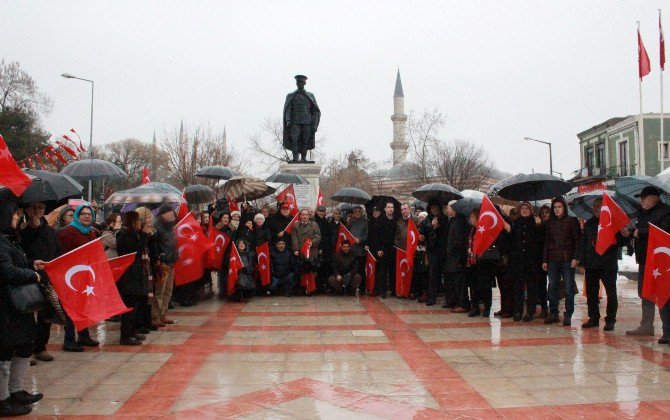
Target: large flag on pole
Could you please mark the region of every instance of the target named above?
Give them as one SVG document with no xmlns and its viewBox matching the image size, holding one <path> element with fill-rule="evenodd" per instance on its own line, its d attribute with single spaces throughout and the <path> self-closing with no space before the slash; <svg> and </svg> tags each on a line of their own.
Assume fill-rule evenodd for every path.
<svg viewBox="0 0 670 420">
<path fill-rule="evenodd" d="M 645 47 L 642 40 L 639 29 L 638 29 L 637 33 L 638 39 L 638 54 L 639 74 L 639 78 L 641 81 L 643 77 L 650 73 L 651 69 L 650 60 Z"/>
<path fill-rule="evenodd" d="M 0 137 L 0 184 L 10 189 L 15 196 L 19 197 L 32 182 L 30 178 L 26 174 L 22 172 L 12 155 L 1 134 Z"/>
<path fill-rule="evenodd" d="M 117 289 L 112 271 L 100 239 L 96 239 L 57 258 L 45 264 L 45 269 L 65 311 L 72 320 L 77 330 L 81 330 L 116 315 L 129 311 L 123 302 Z"/>
<path fill-rule="evenodd" d="M 652 224 L 649 224 L 648 248 L 647 252 L 642 293 L 642 297 L 655 303 L 659 308 L 663 308 L 670 298 L 670 234 Z"/>
<path fill-rule="evenodd" d="M 625 213 L 607 193 L 604 193 L 599 218 L 598 232 L 595 247 L 596 251 L 599 255 L 603 255 L 611 246 L 617 243 L 616 235 L 619 231 L 630 223 L 630 220 Z"/>
<path fill-rule="evenodd" d="M 665 52 L 664 37 L 661 19 L 661 12 L 659 8 L 659 26 L 660 48 L 660 65 L 661 71 L 664 71 L 665 57 Z"/>
</svg>

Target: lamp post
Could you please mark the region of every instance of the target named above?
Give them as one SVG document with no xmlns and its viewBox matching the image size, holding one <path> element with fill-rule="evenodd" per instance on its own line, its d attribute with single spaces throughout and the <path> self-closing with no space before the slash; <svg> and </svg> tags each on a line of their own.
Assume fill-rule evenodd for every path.
<svg viewBox="0 0 670 420">
<path fill-rule="evenodd" d="M 92 143 L 93 121 L 94 92 L 94 81 L 92 80 L 78 77 L 69 73 L 62 73 L 61 76 L 67 79 L 74 79 L 83 81 L 91 83 L 91 101 L 90 122 L 89 143 L 88 156 L 90 160 L 92 157 Z M 89 179 L 88 184 L 88 198 L 89 204 L 92 200 L 92 180 Z"/>
<path fill-rule="evenodd" d="M 528 137 L 524 137 L 524 140 L 537 142 L 540 143 L 548 145 L 549 149 L 549 157 L 550 173 L 552 176 L 554 172 L 553 169 L 552 147 L 552 146 L 551 142 L 543 141 Z"/>
</svg>

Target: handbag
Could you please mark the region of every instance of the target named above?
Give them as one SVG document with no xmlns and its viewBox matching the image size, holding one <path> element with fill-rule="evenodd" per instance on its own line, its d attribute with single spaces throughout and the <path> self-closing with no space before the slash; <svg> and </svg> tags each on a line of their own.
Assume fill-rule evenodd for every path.
<svg viewBox="0 0 670 420">
<path fill-rule="evenodd" d="M 478 259 L 479 262 L 497 263 L 499 262 L 501 258 L 501 254 L 499 249 L 494 245 L 493 245 L 482 254 Z"/>
<path fill-rule="evenodd" d="M 251 276 L 245 273 L 241 272 L 240 271 L 237 282 L 236 286 L 236 290 L 251 291 L 255 289 L 255 283 Z"/>
<path fill-rule="evenodd" d="M 47 304 L 46 300 L 38 283 L 30 283 L 16 286 L 12 285 L 8 285 L 9 296 L 15 310 L 22 313 L 32 313 L 44 309 Z"/>
</svg>

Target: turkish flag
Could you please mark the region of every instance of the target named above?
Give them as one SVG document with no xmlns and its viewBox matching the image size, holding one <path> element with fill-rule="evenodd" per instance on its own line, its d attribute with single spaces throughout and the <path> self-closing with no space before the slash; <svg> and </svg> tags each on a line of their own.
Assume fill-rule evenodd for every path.
<svg viewBox="0 0 670 420">
<path fill-rule="evenodd" d="M 301 286 L 305 288 L 307 293 L 310 294 L 316 291 L 316 287 L 315 276 L 313 272 L 307 272 L 301 274 Z M 306 259 L 310 259 L 311 253 L 312 239 L 306 238 L 301 248 L 300 252 Z"/>
<path fill-rule="evenodd" d="M 43 170 L 46 170 L 44 163 L 39 155 L 40 154 L 35 154 L 34 157 L 36 160 L 40 165 Z"/>
<path fill-rule="evenodd" d="M 3 185 L 10 189 L 15 196 L 19 197 L 32 182 L 30 178 L 24 173 L 21 170 L 11 154 L 1 134 L 0 136 L 0 185 Z"/>
<path fill-rule="evenodd" d="M 413 268 L 409 263 L 406 252 L 401 249 L 396 247 L 396 295 L 408 298 L 409 296 L 411 284 Z"/>
<path fill-rule="evenodd" d="M 149 171 L 147 167 L 144 167 L 142 173 L 142 184 L 146 184 L 151 182 L 150 178 L 149 177 Z"/>
<path fill-rule="evenodd" d="M 230 258 L 228 278 L 227 285 L 227 294 L 228 296 L 232 295 L 235 291 L 236 284 L 238 279 L 238 271 L 244 267 L 241 261 L 241 258 L 237 249 L 237 248 L 233 242 L 231 249 L 231 254 Z"/>
<path fill-rule="evenodd" d="M 74 145 L 75 149 L 80 153 L 84 150 L 80 149 L 76 142 L 75 142 L 69 137 L 65 134 L 63 134 L 62 137 Z"/>
<path fill-rule="evenodd" d="M 323 196 L 320 189 L 319 188 L 317 197 L 316 206 L 318 206 L 325 205 L 324 201 Z"/>
<path fill-rule="evenodd" d="M 407 221 L 406 249 L 408 262 L 410 266 L 413 266 L 414 259 L 414 255 L 418 246 L 419 238 L 419 232 L 410 216 L 410 218 Z"/>
<path fill-rule="evenodd" d="M 54 142 L 61 147 L 64 151 L 76 159 L 78 159 L 78 156 L 74 150 L 67 146 L 63 143 L 59 141 Z"/>
<path fill-rule="evenodd" d="M 74 323 L 75 328 L 79 331 L 113 316 L 129 311 L 122 301 L 115 283 L 114 277 L 100 239 L 96 239 L 57 258 L 45 264 L 45 269 L 63 307 Z"/>
<path fill-rule="evenodd" d="M 336 253 L 340 251 L 342 242 L 347 239 L 352 246 L 356 243 L 356 239 L 350 231 L 345 227 L 343 223 L 338 223 L 338 236 L 335 249 Z"/>
<path fill-rule="evenodd" d="M 484 196 L 480 211 L 477 228 L 473 242 L 473 251 L 476 256 L 481 256 L 495 241 L 504 228 L 504 220 L 488 197 Z"/>
<path fill-rule="evenodd" d="M 136 257 L 136 253 L 130 253 L 125 255 L 116 257 L 108 260 L 113 276 L 115 282 L 118 282 L 127 269 L 132 265 Z"/>
<path fill-rule="evenodd" d="M 297 202 L 295 197 L 295 193 L 293 184 L 291 184 L 280 192 L 277 196 L 277 201 L 281 203 L 285 203 L 289 205 L 290 213 L 293 216 L 299 212 Z"/>
<path fill-rule="evenodd" d="M 368 249 L 366 252 L 366 264 L 365 268 L 366 280 L 366 287 L 369 293 L 372 294 L 374 290 L 376 273 L 376 260 Z"/>
<path fill-rule="evenodd" d="M 204 275 L 205 261 L 206 254 L 214 245 L 204 234 L 201 227 L 190 212 L 174 227 L 177 238 L 177 244 L 179 252 L 179 257 L 174 266 L 174 285 L 179 286 L 199 279 Z"/>
<path fill-rule="evenodd" d="M 616 235 L 619 231 L 630 223 L 630 220 L 625 213 L 607 193 L 603 193 L 602 205 L 599 218 L 598 232 L 595 247 L 596 251 L 599 255 L 603 255 L 611 246 L 617 243 Z"/>
<path fill-rule="evenodd" d="M 56 163 L 50 154 L 48 148 L 44 148 L 41 153 L 47 158 L 52 165 L 56 168 L 58 167 L 57 163 Z"/>
<path fill-rule="evenodd" d="M 218 270 L 221 268 L 224 256 L 227 249 L 231 242 L 230 237 L 216 228 L 214 228 L 211 216 L 208 228 L 208 239 L 213 245 L 207 255 L 207 259 L 206 268 L 209 268 Z"/>
<path fill-rule="evenodd" d="M 47 148 L 49 151 L 50 152 L 55 155 L 60 162 L 65 165 L 68 163 L 67 161 L 61 153 L 56 150 L 53 146 L 48 146 Z"/>
<path fill-rule="evenodd" d="M 292 232 L 293 226 L 296 224 L 299 219 L 299 213 L 296 213 L 291 220 L 287 226 L 284 230 L 284 231 L 289 234 Z"/>
<path fill-rule="evenodd" d="M 177 216 L 177 220 L 181 220 L 185 218 L 190 211 L 186 202 L 183 202 L 179 204 L 179 205 L 176 216 Z"/>
<path fill-rule="evenodd" d="M 308 238 L 306 238 L 301 248 L 300 253 L 307 259 L 309 259 L 311 255 L 311 252 L 312 240 Z"/>
<path fill-rule="evenodd" d="M 267 286 L 271 283 L 270 262 L 270 253 L 268 241 L 256 247 L 256 251 L 258 264 L 258 269 L 262 286 Z"/>
<path fill-rule="evenodd" d="M 659 12 L 659 26 L 660 48 L 660 66 L 662 71 L 664 71 L 665 58 L 665 54 L 664 37 L 663 30 L 661 22 L 661 18 L 660 9 Z"/>
<path fill-rule="evenodd" d="M 642 292 L 642 297 L 655 303 L 659 308 L 663 308 L 670 298 L 670 234 L 664 231 L 653 224 L 649 224 L 649 229 L 648 244 Z"/>
<path fill-rule="evenodd" d="M 71 128 L 70 131 L 71 132 L 75 134 L 79 139 L 79 147 L 82 151 L 86 152 L 87 150 L 85 149 L 81 140 L 81 138 L 78 133 L 73 129 L 75 128 Z"/>
<path fill-rule="evenodd" d="M 229 211 L 231 212 L 235 211 L 239 211 L 239 206 L 235 199 L 233 197 L 227 196 L 227 199 L 229 207 Z"/>
<path fill-rule="evenodd" d="M 649 57 L 643 43 L 640 33 L 639 28 L 637 32 L 638 42 L 638 56 L 639 72 L 639 76 L 640 80 L 645 76 L 650 73 L 651 69 Z"/>
</svg>

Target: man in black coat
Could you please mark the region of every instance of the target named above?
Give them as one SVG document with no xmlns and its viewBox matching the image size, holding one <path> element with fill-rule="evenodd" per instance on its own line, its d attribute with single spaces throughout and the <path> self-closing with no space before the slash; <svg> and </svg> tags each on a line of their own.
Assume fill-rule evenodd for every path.
<svg viewBox="0 0 670 420">
<path fill-rule="evenodd" d="M 331 272 L 331 265 L 330 263 L 333 251 L 333 245 L 331 242 L 331 224 L 326 218 L 326 207 L 320 204 L 316 209 L 314 219 L 318 226 L 321 233 L 321 240 L 319 243 L 318 249 L 321 262 L 317 271 L 317 285 L 321 290 L 325 290 L 329 276 Z"/>
<path fill-rule="evenodd" d="M 619 245 L 624 241 L 621 233 L 617 234 L 618 243 L 609 247 L 603 255 L 598 254 L 595 247 L 599 229 L 599 217 L 603 199 L 597 198 L 593 203 L 593 217 L 585 222 L 580 244 L 578 250 L 578 260 L 580 265 L 584 270 L 585 275 L 588 313 L 589 320 L 582 324 L 582 328 L 598 327 L 600 318 L 598 294 L 601 280 L 605 288 L 607 296 L 607 306 L 604 331 L 610 331 L 614 329 L 618 304 L 616 283 L 618 268 L 618 262 Z"/>
<path fill-rule="evenodd" d="M 467 251 L 470 226 L 465 217 L 457 214 L 451 206 L 454 200 L 447 206 L 448 228 L 446 247 L 446 259 L 444 269 L 446 273 L 445 280 L 445 303 L 442 308 L 451 308 L 451 312 L 460 313 L 469 312 L 470 305 L 467 288 L 465 272 L 467 260 Z"/>
<path fill-rule="evenodd" d="M 290 214 L 290 207 L 288 203 L 283 203 L 280 208 L 279 212 L 269 218 L 268 223 L 267 223 L 271 233 L 272 237 L 272 242 L 276 242 L 277 239 L 281 238 L 289 243 L 290 243 L 290 235 L 286 234 L 285 230 L 288 225 L 293 218 Z"/>
<path fill-rule="evenodd" d="M 25 210 L 26 222 L 21 233 L 21 246 L 30 260 L 37 260 L 50 261 L 61 254 L 58 245 L 56 237 L 56 231 L 50 227 L 44 217 L 45 209 L 45 203 L 37 202 L 29 205 Z M 49 322 L 47 312 L 43 310 L 38 312 L 37 317 L 37 324 L 36 337 L 34 342 L 33 355 L 35 359 L 47 362 L 54 360 L 54 357 L 45 350 L 50 337 L 51 323 Z M 41 276 L 46 276 L 46 272 L 41 272 Z"/>
<path fill-rule="evenodd" d="M 654 336 L 653 324 L 654 320 L 654 303 L 641 297 L 643 285 L 649 233 L 649 224 L 653 224 L 666 232 L 670 232 L 670 207 L 660 202 L 661 189 L 648 185 L 636 197 L 640 198 L 642 208 L 635 229 L 632 234 L 635 240 L 635 248 L 636 260 L 639 265 L 638 278 L 638 294 L 642 299 L 642 318 L 639 327 L 633 330 L 626 331 L 626 335 L 639 336 Z M 670 301 L 663 309 L 659 310 L 663 326 L 663 336 L 659 339 L 659 343 L 670 343 Z M 630 237 L 631 231 L 622 232 L 624 237 Z"/>
<path fill-rule="evenodd" d="M 426 251 L 428 259 L 429 277 L 429 288 L 426 306 L 431 306 L 436 304 L 437 296 L 442 287 L 442 276 L 445 252 L 446 236 L 444 232 L 448 227 L 448 219 L 440 212 L 440 207 L 438 203 L 428 203 L 428 216 L 424 222 L 419 228 L 419 233 L 425 237 Z M 420 297 L 417 302 L 422 303 L 424 300 Z"/>
<path fill-rule="evenodd" d="M 288 298 L 294 295 L 297 282 L 296 268 L 293 254 L 287 247 L 284 239 L 278 239 L 270 249 L 271 275 L 271 283 L 268 289 L 272 292 L 276 292 L 278 288 L 283 286 L 285 294 Z"/>
<path fill-rule="evenodd" d="M 395 290 L 395 279 L 393 278 L 395 261 L 394 238 L 396 223 L 394 219 L 394 203 L 387 203 L 384 208 L 384 214 L 379 217 L 370 227 L 369 236 L 369 250 L 377 260 L 376 267 L 376 274 L 375 287 L 378 294 L 386 300 L 389 290 Z"/>
</svg>

